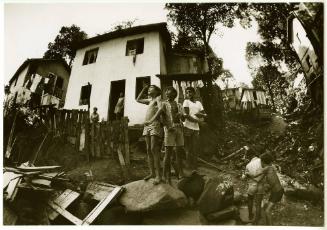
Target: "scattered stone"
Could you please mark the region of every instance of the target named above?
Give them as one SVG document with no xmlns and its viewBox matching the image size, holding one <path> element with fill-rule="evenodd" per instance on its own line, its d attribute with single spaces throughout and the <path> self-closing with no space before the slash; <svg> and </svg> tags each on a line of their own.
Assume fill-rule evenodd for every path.
<svg viewBox="0 0 327 230">
<path fill-rule="evenodd" d="M 126 190 L 120 198 L 120 202 L 126 209 L 126 211 L 135 211 L 142 212 L 158 210 L 176 209 L 177 208 L 185 207 L 187 203 L 187 199 L 185 195 L 180 191 L 167 184 L 162 184 L 154 185 L 151 180 L 149 181 L 140 180 L 124 185 Z"/>
</svg>

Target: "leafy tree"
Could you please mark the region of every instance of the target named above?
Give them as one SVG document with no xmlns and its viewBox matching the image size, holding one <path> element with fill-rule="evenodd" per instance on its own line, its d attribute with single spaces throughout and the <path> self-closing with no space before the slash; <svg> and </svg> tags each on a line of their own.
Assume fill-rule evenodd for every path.
<svg viewBox="0 0 327 230">
<path fill-rule="evenodd" d="M 284 100 L 283 96 L 287 95 L 285 90 L 288 86 L 288 83 L 283 76 L 283 74 L 279 69 L 277 65 L 269 64 L 267 64 L 259 67 L 257 72 L 252 82 L 252 83 L 254 87 L 259 89 L 263 89 L 267 92 L 269 97 L 271 101 L 273 110 L 280 109 L 285 106 L 283 100 L 284 102 Z M 276 98 L 279 97 L 278 104 L 278 106 L 276 106 Z"/>
<path fill-rule="evenodd" d="M 218 31 L 220 26 L 233 27 L 236 19 L 240 19 L 241 25 L 245 27 L 250 25 L 251 18 L 249 17 L 248 4 L 246 3 L 168 3 L 164 6 L 169 12 L 167 16 L 170 21 L 174 24 L 178 31 L 182 31 L 181 35 L 185 38 L 193 37 L 197 43 L 201 45 L 208 63 L 210 73 L 213 78 L 217 78 L 221 74 L 223 69 L 222 64 L 222 60 L 216 56 L 210 47 L 209 44 L 211 36 Z M 223 124 L 222 118 L 223 116 L 223 105 L 222 96 L 219 87 L 212 84 L 212 79 L 208 79 L 204 83 L 205 86 L 202 91 L 204 106 L 208 114 L 208 120 L 211 125 L 218 127 Z M 188 43 L 187 38 L 185 43 Z"/>
<path fill-rule="evenodd" d="M 237 18 L 241 19 L 241 24 L 245 27 L 250 25 L 251 18 L 249 16 L 248 8 L 248 4 L 244 3 L 167 3 L 165 7 L 169 12 L 168 15 L 168 19 L 172 21 L 175 26 L 179 31 L 183 31 L 194 38 L 202 43 L 204 50 L 207 55 L 208 49 L 210 39 L 213 33 L 217 32 L 220 24 L 220 26 L 233 27 L 236 19 Z"/>
<path fill-rule="evenodd" d="M 76 54 L 76 50 L 74 46 L 79 42 L 87 38 L 87 34 L 83 31 L 79 27 L 75 25 L 68 26 L 70 27 L 63 26 L 60 30 L 54 41 L 55 42 L 50 42 L 48 45 L 48 49 L 44 54 L 44 58 L 58 59 L 62 58 L 68 61 L 70 68 L 71 66 Z"/>
</svg>

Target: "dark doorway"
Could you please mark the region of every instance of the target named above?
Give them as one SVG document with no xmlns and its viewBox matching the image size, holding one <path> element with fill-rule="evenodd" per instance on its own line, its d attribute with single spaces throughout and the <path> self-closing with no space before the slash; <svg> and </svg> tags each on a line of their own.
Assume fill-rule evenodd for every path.
<svg viewBox="0 0 327 230">
<path fill-rule="evenodd" d="M 111 81 L 111 82 L 109 101 L 108 120 L 110 121 L 115 120 L 116 117 L 114 111 L 117 103 L 121 92 L 125 97 L 125 90 L 126 80 L 120 80 L 118 81 Z"/>
</svg>

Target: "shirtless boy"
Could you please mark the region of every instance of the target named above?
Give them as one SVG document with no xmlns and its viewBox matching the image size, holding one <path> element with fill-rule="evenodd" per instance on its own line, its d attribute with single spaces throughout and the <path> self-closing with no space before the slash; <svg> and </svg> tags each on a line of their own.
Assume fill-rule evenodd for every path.
<svg viewBox="0 0 327 230">
<path fill-rule="evenodd" d="M 162 136 L 162 126 L 160 122 L 159 118 L 153 119 L 150 123 L 149 121 L 157 112 L 161 105 L 161 92 L 160 88 L 154 85 L 149 86 L 145 85 L 140 93 L 137 98 L 137 102 L 148 105 L 145 119 L 145 123 L 143 133 L 144 138 L 145 136 L 147 154 L 148 160 L 148 165 L 150 170 L 150 174 L 143 179 L 147 180 L 151 178 L 155 178 L 153 184 L 159 184 L 161 180 L 159 156 L 160 150 L 160 140 Z M 142 97 L 146 90 L 148 90 L 148 98 L 142 100 Z"/>
</svg>

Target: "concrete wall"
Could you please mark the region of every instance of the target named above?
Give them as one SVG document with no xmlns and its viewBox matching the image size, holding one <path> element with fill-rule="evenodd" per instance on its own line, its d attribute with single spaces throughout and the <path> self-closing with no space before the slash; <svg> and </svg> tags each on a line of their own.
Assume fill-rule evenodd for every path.
<svg viewBox="0 0 327 230">
<path fill-rule="evenodd" d="M 108 112 L 110 89 L 111 81 L 121 80 L 126 79 L 125 94 L 125 108 L 124 115 L 130 119 L 130 125 L 143 123 L 146 110 L 146 106 L 136 102 L 135 95 L 136 77 L 151 76 L 151 83 L 160 86 L 160 82 L 156 75 L 161 73 L 161 66 L 165 62 L 160 60 L 160 37 L 158 32 L 151 32 L 114 39 L 104 42 L 88 46 L 77 51 L 72 70 L 66 98 L 65 108 L 70 109 L 87 109 L 86 105 L 79 105 L 81 87 L 85 85 L 89 82 L 92 86 L 90 101 L 90 108 L 97 107 L 101 119 L 107 120 Z M 133 56 L 125 56 L 126 46 L 127 41 L 144 37 L 144 53 L 136 55 L 136 63 L 133 65 Z M 82 65 L 84 57 L 85 51 L 99 47 L 97 58 L 95 63 L 86 65 Z"/>
</svg>

